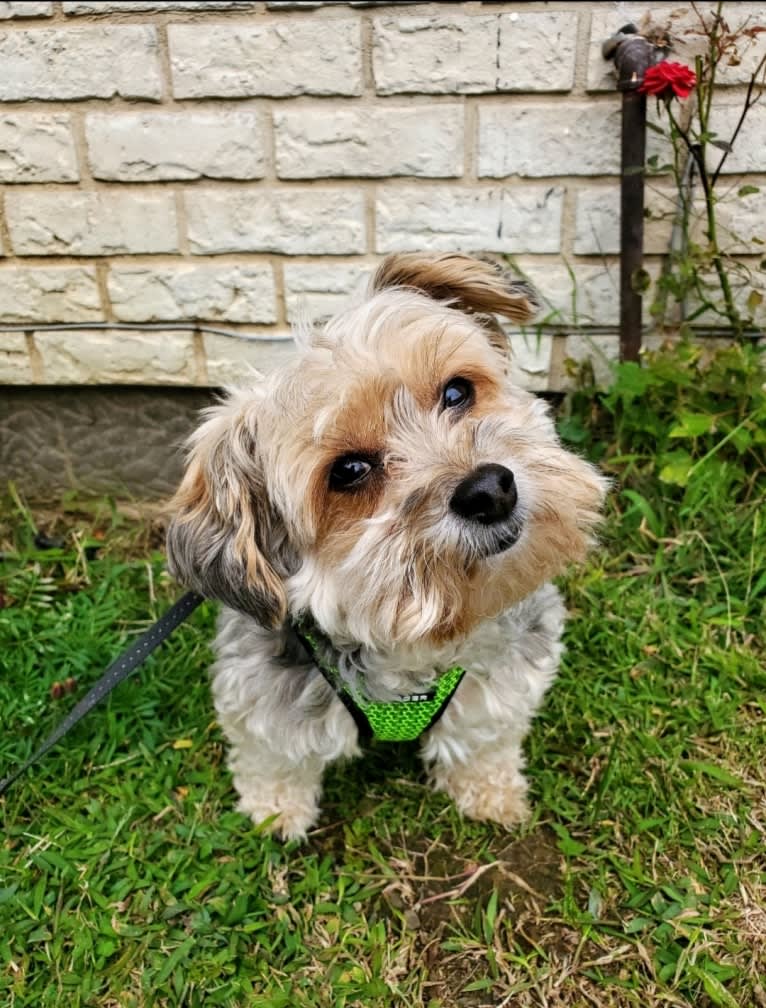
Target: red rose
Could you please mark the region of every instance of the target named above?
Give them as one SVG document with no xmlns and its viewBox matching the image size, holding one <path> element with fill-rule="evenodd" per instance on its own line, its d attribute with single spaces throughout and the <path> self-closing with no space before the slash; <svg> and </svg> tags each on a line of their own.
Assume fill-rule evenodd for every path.
<svg viewBox="0 0 766 1008">
<path fill-rule="evenodd" d="M 648 68 L 645 73 L 644 78 L 638 89 L 641 92 L 659 97 L 667 98 L 676 97 L 684 99 L 688 97 L 696 84 L 696 74 L 686 66 L 677 62 L 663 61 Z"/>
</svg>

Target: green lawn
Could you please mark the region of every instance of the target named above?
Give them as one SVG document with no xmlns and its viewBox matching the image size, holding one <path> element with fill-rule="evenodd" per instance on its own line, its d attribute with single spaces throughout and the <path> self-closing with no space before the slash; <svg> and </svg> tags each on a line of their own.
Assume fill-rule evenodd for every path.
<svg viewBox="0 0 766 1008">
<path fill-rule="evenodd" d="M 15 1008 L 171 1006 L 307 1008 L 418 1006 L 674 1006 L 744 1008 L 766 1005 L 766 677 L 763 634 L 766 596 L 766 396 L 756 362 L 749 357 L 706 366 L 694 357 L 623 371 L 616 391 L 597 406 L 591 392 L 580 394 L 562 418 L 562 431 L 617 478 L 599 551 L 563 582 L 572 614 L 562 672 L 527 746 L 535 817 L 518 832 L 462 821 L 446 798 L 425 790 L 414 746 L 374 746 L 364 760 L 329 773 L 321 823 L 302 847 L 261 836 L 237 812 L 205 676 L 215 608 L 207 604 L 136 674 L 0 801 L 0 1004 Z M 157 523 L 137 520 L 102 502 L 38 510 L 9 493 L 0 514 L 0 711 L 0 773 L 24 757 L 131 638 L 151 623 L 179 593 L 164 575 Z M 59 549 L 35 550 L 33 525 L 63 542 Z M 76 679 L 73 692 L 57 695 L 69 676 Z"/>
</svg>

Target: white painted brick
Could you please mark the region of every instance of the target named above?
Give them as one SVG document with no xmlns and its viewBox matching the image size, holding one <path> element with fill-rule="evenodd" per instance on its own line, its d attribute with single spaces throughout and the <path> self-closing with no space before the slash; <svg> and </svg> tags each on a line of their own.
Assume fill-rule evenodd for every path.
<svg viewBox="0 0 766 1008">
<path fill-rule="evenodd" d="M 496 89 L 502 91 L 546 92 L 571 90 L 574 80 L 578 17 L 574 12 L 512 12 L 501 16 L 499 20 L 499 38 Z"/>
<path fill-rule="evenodd" d="M 722 174 L 756 172 L 761 173 L 766 172 L 766 105 L 760 103 L 749 110 L 743 126 L 734 144 L 733 150 L 724 163 Z M 727 94 L 724 99 L 714 103 L 711 118 L 711 127 L 720 139 L 728 142 L 731 138 L 742 110 L 742 101 L 733 102 Z M 710 149 L 710 168 L 715 168 L 720 160 L 721 152 Z"/>
<path fill-rule="evenodd" d="M 70 116 L 66 114 L 53 114 L 7 113 L 0 120 L 0 182 L 66 182 L 77 181 L 79 177 L 77 162 L 70 126 Z"/>
<path fill-rule="evenodd" d="M 144 12 L 187 11 L 203 13 L 222 10 L 250 10 L 260 5 L 252 0 L 73 0 L 69 2 L 64 1 L 63 10 L 66 15 L 78 15 Z"/>
<path fill-rule="evenodd" d="M 740 270 L 728 269 L 728 276 L 735 306 L 743 320 L 749 320 L 761 330 L 766 329 L 766 272 L 757 269 L 757 260 L 741 260 Z M 694 320 L 696 325 L 726 325 L 725 302 L 716 274 L 712 271 L 701 276 L 707 301 L 716 306 L 717 311 L 707 309 Z M 700 306 L 702 300 L 691 294 L 687 304 L 687 312 L 694 313 Z M 748 307 L 748 300 L 753 290 L 759 294 L 762 300 L 752 308 Z"/>
<path fill-rule="evenodd" d="M 498 18 L 493 14 L 473 17 L 441 10 L 438 14 L 383 16 L 374 19 L 373 67 L 376 88 L 379 95 L 401 92 L 438 93 L 475 93 L 495 90 L 497 70 Z"/>
<path fill-rule="evenodd" d="M 33 372 L 26 344 L 25 334 L 20 332 L 4 332 L 0 329 L 0 384 L 29 384 L 33 382 Z"/>
<path fill-rule="evenodd" d="M 122 332 L 83 329 L 66 331 L 40 331 L 35 333 L 35 343 L 42 359 L 45 381 L 52 384 L 105 384 L 180 385 L 193 384 L 195 380 L 195 359 L 192 334 L 178 331 Z"/>
<path fill-rule="evenodd" d="M 289 254 L 350 254 L 363 252 L 365 244 L 364 209 L 363 194 L 357 189 L 290 188 L 276 190 L 260 189 L 204 190 L 197 188 L 187 191 L 186 200 L 190 247 L 193 254 L 216 254 L 241 251 L 274 252 Z"/>
<path fill-rule="evenodd" d="M 49 2 L 37 2 L 37 0 L 21 0 L 21 2 L 0 2 L 0 20 L 16 18 L 48 17 L 52 15 L 53 11 L 53 4 Z"/>
<path fill-rule="evenodd" d="M 619 102 L 604 104 L 560 103 L 522 107 L 510 102 L 479 107 L 479 137 L 478 170 L 480 176 L 503 177 L 513 175 L 529 176 L 619 174 L 621 112 Z"/>
<path fill-rule="evenodd" d="M 288 320 L 293 323 L 305 320 L 318 320 L 326 318 L 350 304 L 352 298 L 363 290 L 373 268 L 366 264 L 302 263 L 285 263 L 284 268 L 285 295 Z"/>
<path fill-rule="evenodd" d="M 322 103 L 315 106 L 300 106 L 275 113 L 277 172 L 281 178 L 305 178 L 335 176 L 377 177 L 391 175 L 438 177 L 460 176 L 463 169 L 463 108 L 453 105 L 407 106 L 393 107 L 388 104 L 365 108 L 329 106 Z"/>
<path fill-rule="evenodd" d="M 619 179 L 608 185 L 598 185 L 579 192 L 576 197 L 574 252 L 579 255 L 620 254 L 620 198 Z M 650 216 L 644 219 L 644 251 L 649 254 L 663 254 L 668 251 L 676 205 L 676 193 L 665 180 L 660 184 L 649 179 L 645 188 L 645 207 Z"/>
<path fill-rule="evenodd" d="M 13 267 L 4 265 L 0 270 L 0 319 L 7 322 L 30 322 L 45 323 L 90 321 L 103 319 L 94 268 L 64 266 L 40 267 Z"/>
<path fill-rule="evenodd" d="M 116 318 L 130 322 L 200 319 L 236 322 L 267 323 L 276 322 L 274 276 L 269 265 L 231 265 L 220 266 L 115 266 L 110 270 L 107 284 L 110 299 Z"/>
<path fill-rule="evenodd" d="M 430 250 L 437 251 L 462 250 L 510 252 L 557 252 L 560 248 L 560 229 L 564 189 L 554 186 L 471 188 L 445 187 L 391 187 L 379 189 L 376 212 L 376 248 L 377 252 Z"/>
<path fill-rule="evenodd" d="M 541 300 L 542 308 L 536 321 L 554 324 L 605 325 L 616 324 L 619 319 L 619 265 L 615 259 L 598 265 L 574 265 L 569 268 L 563 264 L 519 260 L 517 264 L 535 288 Z"/>
<path fill-rule="evenodd" d="M 159 99 L 162 93 L 158 59 L 158 46 L 155 29 L 150 26 L 128 25 L 100 25 L 80 28 L 16 30 L 0 32 L 0 100 L 24 100 L 33 98 L 55 100 L 113 97 Z"/>
<path fill-rule="evenodd" d="M 86 118 L 86 134 L 92 174 L 97 179 L 128 181 L 149 181 L 174 179 L 217 178 L 247 179 L 262 177 L 265 171 L 265 140 L 262 120 L 256 113 L 227 111 L 210 114 L 192 112 L 91 115 Z"/>
<path fill-rule="evenodd" d="M 619 179 L 612 184 L 601 186 L 577 193 L 575 207 L 575 236 L 573 246 L 575 254 L 582 255 L 617 254 L 620 250 L 620 200 Z"/>
<path fill-rule="evenodd" d="M 295 356 L 295 348 L 290 331 L 263 333 L 262 338 L 240 339 L 208 333 L 203 334 L 208 384 L 218 387 L 229 386 L 248 387 L 259 382 L 261 376 L 277 369 Z"/>
<path fill-rule="evenodd" d="M 361 28 L 358 20 L 324 18 L 313 20 L 255 23 L 228 22 L 208 25 L 201 31 L 199 25 L 169 25 L 168 32 L 174 92 L 176 97 L 240 97 L 259 95 L 282 97 L 303 94 L 328 95 L 359 95 L 362 89 L 361 50 Z"/>
<path fill-rule="evenodd" d="M 108 255 L 124 253 L 147 253 L 174 252 L 178 250 L 175 204 L 172 192 L 149 194 L 133 192 L 28 192 L 13 191 L 6 196 L 6 218 L 14 251 L 23 255 Z"/>
<path fill-rule="evenodd" d="M 721 190 L 721 198 L 716 207 L 717 228 L 720 245 L 733 255 L 751 254 L 766 258 L 766 187 L 760 188 L 759 192 L 738 196 L 739 185 L 731 187 L 727 179 Z M 701 199 L 699 205 L 699 216 L 700 224 L 705 221 Z M 696 239 L 703 243 L 702 225 Z"/>
<path fill-rule="evenodd" d="M 537 334 L 533 332 L 518 333 L 510 333 L 511 378 L 514 383 L 531 391 L 543 391 L 548 389 L 548 376 L 551 364 L 553 337 L 549 334 Z"/>
<path fill-rule="evenodd" d="M 693 68 L 695 55 L 704 52 L 705 42 L 698 30 L 699 21 L 690 4 L 680 4 L 676 2 L 642 3 L 613 2 L 592 4 L 591 30 L 587 64 L 587 86 L 590 91 L 613 91 L 616 85 L 614 63 L 604 59 L 601 53 L 602 43 L 627 23 L 632 22 L 645 31 L 652 25 L 668 30 L 673 39 L 673 50 L 667 59 L 684 63 Z M 716 77 L 717 84 L 726 86 L 746 83 L 763 54 L 763 35 L 759 35 L 751 45 L 743 39 L 738 46 L 741 62 L 735 66 L 720 65 Z M 723 14 L 731 30 L 735 30 L 746 23 L 751 26 L 766 26 L 766 5 L 753 2 L 737 2 L 726 0 Z M 699 5 L 702 10 L 711 10 L 714 4 Z"/>
<path fill-rule="evenodd" d="M 613 369 L 619 358 L 619 334 L 588 334 L 584 332 L 572 332 L 566 335 L 564 352 L 565 358 L 578 364 L 589 361 L 597 384 L 607 386 L 612 382 L 614 375 Z"/>
</svg>

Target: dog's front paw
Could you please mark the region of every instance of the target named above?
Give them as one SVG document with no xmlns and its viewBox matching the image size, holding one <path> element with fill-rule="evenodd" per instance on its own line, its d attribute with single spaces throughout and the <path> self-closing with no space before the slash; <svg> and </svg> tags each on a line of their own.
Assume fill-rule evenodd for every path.
<svg viewBox="0 0 766 1008">
<path fill-rule="evenodd" d="M 433 783 L 438 789 L 446 792 L 453 800 L 462 814 L 469 818 L 481 821 L 493 821 L 509 829 L 528 819 L 529 807 L 526 798 L 528 785 L 524 777 L 518 770 L 494 767 L 490 774 L 475 766 L 463 767 L 453 767 L 433 774 Z"/>
<path fill-rule="evenodd" d="M 261 793 L 242 793 L 238 806 L 239 811 L 249 816 L 256 825 L 284 840 L 304 840 L 309 829 L 315 825 L 319 814 L 318 804 L 313 794 L 283 796 L 269 795 Z"/>
</svg>

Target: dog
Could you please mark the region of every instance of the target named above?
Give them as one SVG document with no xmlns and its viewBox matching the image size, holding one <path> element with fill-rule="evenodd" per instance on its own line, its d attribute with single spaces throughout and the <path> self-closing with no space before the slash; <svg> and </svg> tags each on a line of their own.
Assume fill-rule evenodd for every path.
<svg viewBox="0 0 766 1008">
<path fill-rule="evenodd" d="M 330 762 L 360 755 L 360 726 L 348 696 L 374 705 L 430 697 L 444 670 L 460 670 L 460 683 L 419 740 L 431 785 L 449 794 L 463 815 L 512 827 L 528 815 L 522 743 L 559 663 L 565 609 L 551 578 L 585 555 L 593 541 L 607 483 L 593 466 L 561 447 L 545 402 L 511 383 L 507 339 L 496 317 L 527 321 L 537 308 L 528 285 L 510 280 L 497 266 L 462 254 L 391 254 L 378 267 L 365 298 L 314 329 L 296 334 L 298 354 L 286 367 L 246 388 L 228 391 L 192 436 L 184 478 L 171 503 L 167 541 L 169 570 L 179 582 L 223 604 L 214 645 L 213 692 L 219 721 L 230 744 L 229 764 L 243 813 L 285 838 L 302 838 L 317 823 L 323 771 Z"/>
</svg>

